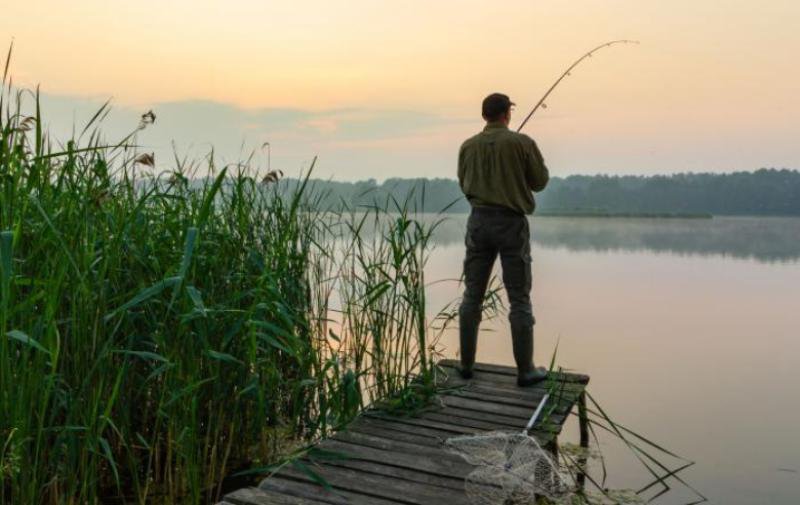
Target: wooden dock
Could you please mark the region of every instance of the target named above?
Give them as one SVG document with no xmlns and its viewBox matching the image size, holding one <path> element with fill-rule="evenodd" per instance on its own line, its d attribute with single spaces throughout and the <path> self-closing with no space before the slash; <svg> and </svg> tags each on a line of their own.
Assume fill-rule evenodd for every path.
<svg viewBox="0 0 800 505">
<path fill-rule="evenodd" d="M 221 505 L 345 505 L 386 505 L 395 504 L 418 505 L 452 505 L 469 504 L 464 491 L 464 478 L 474 468 L 459 457 L 448 452 L 443 445 L 444 440 L 454 436 L 496 430 L 521 430 L 547 390 L 544 385 L 527 388 L 517 388 L 515 368 L 477 363 L 474 378 L 468 381 L 461 379 L 455 369 L 456 362 L 447 360 L 439 363 L 446 375 L 441 384 L 447 388 L 436 397 L 435 406 L 413 417 L 392 416 L 379 412 L 366 412 L 341 431 L 320 442 L 318 448 L 340 454 L 344 458 L 306 459 L 301 461 L 328 483 L 330 490 L 321 485 L 295 465 L 290 465 L 260 483 L 258 487 L 245 488 L 226 495 Z M 553 450 L 557 450 L 556 438 L 575 404 L 582 412 L 585 405 L 584 389 L 589 380 L 589 376 L 563 373 L 558 375 L 558 388 L 547 405 L 557 405 L 544 426 L 538 423 L 532 434 Z M 582 422 L 581 443 L 585 443 L 585 426 Z"/>
</svg>

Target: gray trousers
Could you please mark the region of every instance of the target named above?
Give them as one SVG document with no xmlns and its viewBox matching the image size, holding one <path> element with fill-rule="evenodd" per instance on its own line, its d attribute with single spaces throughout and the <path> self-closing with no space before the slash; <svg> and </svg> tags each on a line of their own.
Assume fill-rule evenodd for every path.
<svg viewBox="0 0 800 505">
<path fill-rule="evenodd" d="M 531 253 L 529 224 L 526 216 L 502 208 L 488 207 L 475 207 L 469 217 L 465 237 L 466 253 L 464 264 L 464 277 L 465 289 L 459 312 L 462 360 L 467 364 L 474 362 L 475 343 L 482 313 L 482 305 L 495 260 L 500 255 L 502 275 L 509 302 L 509 320 L 513 337 L 532 340 L 532 332 L 535 321 L 530 297 L 531 285 Z"/>
</svg>

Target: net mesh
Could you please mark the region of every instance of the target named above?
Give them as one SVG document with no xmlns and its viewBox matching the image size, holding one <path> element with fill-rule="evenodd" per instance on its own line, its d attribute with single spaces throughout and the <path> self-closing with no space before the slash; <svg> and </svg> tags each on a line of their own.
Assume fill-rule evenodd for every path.
<svg viewBox="0 0 800 505">
<path fill-rule="evenodd" d="M 470 502 L 476 505 L 509 505 L 533 504 L 538 497 L 544 497 L 555 503 L 563 503 L 567 501 L 571 487 L 567 475 L 560 471 L 552 456 L 532 437 L 520 432 L 513 433 L 496 431 L 477 435 L 461 436 L 448 439 L 445 444 L 451 452 L 459 455 L 476 467 L 466 478 L 465 490 Z"/>
</svg>

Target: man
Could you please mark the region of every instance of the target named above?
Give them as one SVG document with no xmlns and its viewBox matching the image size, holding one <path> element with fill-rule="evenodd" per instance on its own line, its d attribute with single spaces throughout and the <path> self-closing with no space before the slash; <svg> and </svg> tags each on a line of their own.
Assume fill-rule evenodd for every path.
<svg viewBox="0 0 800 505">
<path fill-rule="evenodd" d="M 533 327 L 535 321 L 530 300 L 531 280 L 530 232 L 527 216 L 533 212 L 535 205 L 532 191 L 542 191 L 548 182 L 549 174 L 537 145 L 530 137 L 509 130 L 510 112 L 513 105 L 508 96 L 496 92 L 485 98 L 482 105 L 482 115 L 487 124 L 483 131 L 465 141 L 459 150 L 458 175 L 460 187 L 473 208 L 467 223 L 464 269 L 465 290 L 459 312 L 460 320 L 461 375 L 467 379 L 472 377 L 483 301 L 495 259 L 500 256 L 503 278 L 510 305 L 509 318 L 514 353 L 518 374 L 517 384 L 522 387 L 534 384 L 547 376 L 547 369 L 533 365 Z"/>
</svg>

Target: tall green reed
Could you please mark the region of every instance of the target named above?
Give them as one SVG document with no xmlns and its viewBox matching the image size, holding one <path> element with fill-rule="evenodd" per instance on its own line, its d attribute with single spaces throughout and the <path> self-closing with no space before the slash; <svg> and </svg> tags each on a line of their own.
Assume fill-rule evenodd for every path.
<svg viewBox="0 0 800 505">
<path fill-rule="evenodd" d="M 206 503 L 218 495 L 224 477 L 243 465 L 270 461 L 348 421 L 362 409 L 407 387 L 415 379 L 428 377 L 430 351 L 423 270 L 432 228 L 419 222 L 401 201 L 360 211 L 331 211 L 320 208 L 321 195 L 304 180 L 282 185 L 245 163 L 218 167 L 212 153 L 203 165 L 180 163 L 166 171 L 135 149 L 136 131 L 120 143 L 107 143 L 98 127 L 108 108 L 105 104 L 77 138 L 59 146 L 43 129 L 38 93 L 14 92 L 4 77 L 0 106 L 0 296 L 0 503 L 93 503 L 112 500 Z M 154 119 L 145 114 L 140 129 Z M 26 116 L 25 102 L 35 111 Z"/>
</svg>

